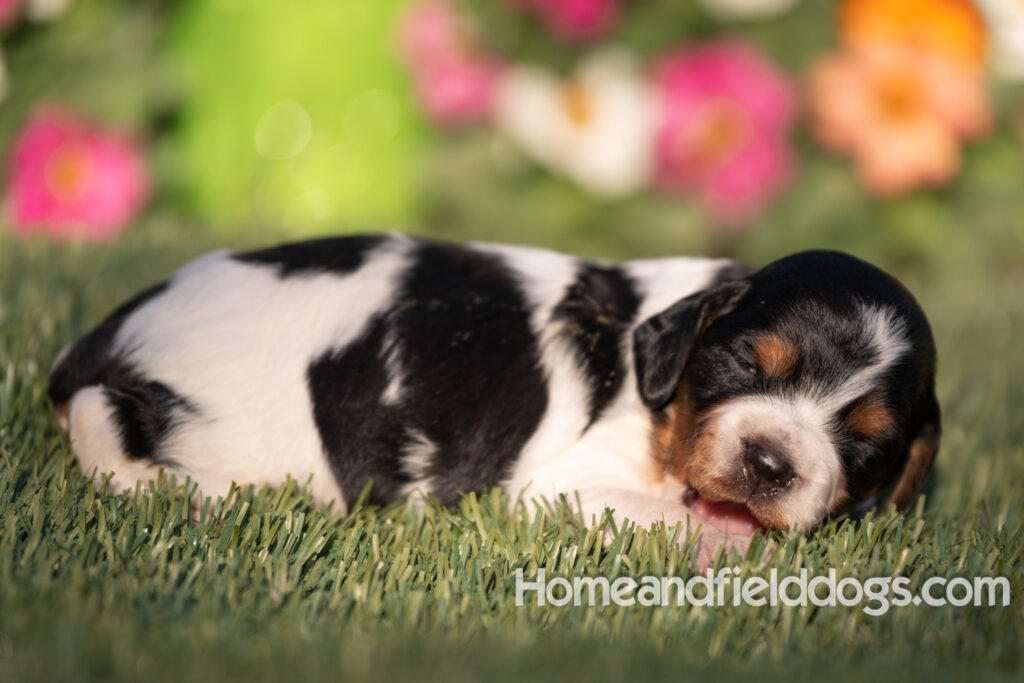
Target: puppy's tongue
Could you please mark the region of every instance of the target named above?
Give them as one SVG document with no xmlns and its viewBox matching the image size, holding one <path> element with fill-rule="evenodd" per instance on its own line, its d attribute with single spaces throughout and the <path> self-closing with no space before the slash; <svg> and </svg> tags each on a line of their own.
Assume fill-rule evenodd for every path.
<svg viewBox="0 0 1024 683">
<path fill-rule="evenodd" d="M 707 520 L 713 526 L 723 532 L 747 536 L 752 536 L 763 527 L 743 504 L 731 502 L 712 502 L 698 495 L 690 507 L 700 516 Z"/>
</svg>

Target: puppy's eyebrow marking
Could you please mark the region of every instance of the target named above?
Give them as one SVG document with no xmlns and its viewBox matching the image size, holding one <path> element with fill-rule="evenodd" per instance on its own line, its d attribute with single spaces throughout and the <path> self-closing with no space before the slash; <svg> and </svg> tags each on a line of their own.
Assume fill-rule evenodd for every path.
<svg viewBox="0 0 1024 683">
<path fill-rule="evenodd" d="M 874 394 L 867 397 L 856 405 L 847 418 L 847 423 L 850 429 L 857 435 L 868 438 L 878 438 L 894 427 L 895 421 L 881 396 Z"/>
<path fill-rule="evenodd" d="M 762 334 L 757 337 L 754 343 L 754 352 L 757 365 L 766 375 L 776 378 L 786 377 L 793 372 L 799 359 L 799 347 L 791 340 L 783 336 L 772 334 Z"/>
</svg>

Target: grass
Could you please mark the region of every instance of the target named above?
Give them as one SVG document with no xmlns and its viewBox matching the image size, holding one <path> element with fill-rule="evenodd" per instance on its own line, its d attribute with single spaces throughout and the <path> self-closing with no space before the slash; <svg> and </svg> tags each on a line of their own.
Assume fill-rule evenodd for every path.
<svg viewBox="0 0 1024 683">
<path fill-rule="evenodd" d="M 275 490 L 242 490 L 238 505 L 220 505 L 198 524 L 192 524 L 178 490 L 164 486 L 148 496 L 111 496 L 82 477 L 44 397 L 46 373 L 55 352 L 133 292 L 210 245 L 190 242 L 170 227 L 149 226 L 111 248 L 58 247 L 0 239 L 0 680 L 264 680 L 332 678 L 350 681 L 408 679 L 523 681 L 719 678 L 782 680 L 827 674 L 841 681 L 886 676 L 1020 680 L 1024 639 L 1024 512 L 1020 494 L 1024 473 L 1024 357 L 1018 346 L 1024 324 L 1024 274 L 1009 267 L 987 272 L 910 275 L 934 324 L 940 350 L 940 397 L 945 413 L 944 445 L 928 503 L 907 519 L 876 514 L 861 523 L 835 522 L 810 537 L 778 535 L 779 549 L 765 567 L 757 556 L 742 564 L 745 575 L 837 569 L 842 577 L 908 576 L 916 588 L 930 576 L 1006 575 L 1013 591 L 1010 607 L 905 607 L 874 618 L 855 607 L 593 608 L 515 607 L 513 574 L 520 567 L 529 578 L 542 566 L 550 577 L 684 574 L 692 551 L 667 544 L 664 532 L 623 530 L 606 549 L 564 509 L 507 513 L 496 495 L 467 496 L 457 510 L 361 507 L 345 519 L 313 506 L 294 483 Z"/>
</svg>

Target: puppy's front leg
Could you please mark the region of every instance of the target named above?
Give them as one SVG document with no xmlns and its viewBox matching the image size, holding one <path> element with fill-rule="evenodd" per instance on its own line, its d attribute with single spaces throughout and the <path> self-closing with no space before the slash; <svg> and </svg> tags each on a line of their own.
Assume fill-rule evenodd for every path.
<svg viewBox="0 0 1024 683">
<path fill-rule="evenodd" d="M 610 509 L 616 525 L 620 527 L 627 521 L 648 529 L 657 522 L 663 522 L 669 530 L 678 523 L 682 523 L 676 542 L 682 545 L 690 534 L 699 534 L 697 562 L 698 571 L 703 572 L 712 565 L 720 549 L 737 551 L 741 557 L 745 557 L 751 541 L 751 537 L 738 534 L 728 534 L 717 529 L 706 520 L 698 516 L 680 502 L 656 498 L 633 491 L 611 488 L 585 490 L 579 492 L 580 509 L 586 523 L 592 525 L 600 523 L 606 509 Z M 611 540 L 611 528 L 606 528 L 605 533 L 605 543 Z"/>
</svg>

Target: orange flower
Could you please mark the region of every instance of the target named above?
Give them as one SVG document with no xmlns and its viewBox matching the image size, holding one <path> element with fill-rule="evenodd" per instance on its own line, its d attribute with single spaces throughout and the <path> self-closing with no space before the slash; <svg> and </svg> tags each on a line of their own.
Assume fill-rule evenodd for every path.
<svg viewBox="0 0 1024 683">
<path fill-rule="evenodd" d="M 810 104 L 816 135 L 823 145 L 852 156 L 861 182 L 869 189 L 881 195 L 895 195 L 920 186 L 936 186 L 950 181 L 959 167 L 959 140 L 979 137 L 990 129 L 992 116 L 984 86 L 979 73 L 962 65 L 912 48 L 890 45 L 877 45 L 871 48 L 847 52 L 823 58 L 813 66 L 810 76 Z"/>
<path fill-rule="evenodd" d="M 844 43 L 855 48 L 868 47 L 881 43 L 893 43 L 908 46 L 951 59 L 969 68 L 981 69 L 987 60 L 988 40 L 984 19 L 974 5 L 967 0 L 844 0 L 839 10 L 840 33 Z"/>
</svg>

